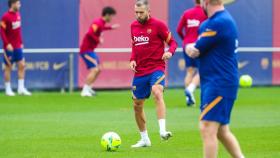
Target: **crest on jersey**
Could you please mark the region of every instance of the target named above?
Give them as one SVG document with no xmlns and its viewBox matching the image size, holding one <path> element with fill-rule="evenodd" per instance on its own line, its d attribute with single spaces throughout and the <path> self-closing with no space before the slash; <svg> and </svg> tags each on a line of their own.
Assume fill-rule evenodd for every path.
<svg viewBox="0 0 280 158">
<path fill-rule="evenodd" d="M 147 33 L 150 34 L 152 33 L 152 29 L 147 29 Z"/>
<path fill-rule="evenodd" d="M 224 4 L 227 5 L 235 2 L 237 0 L 223 0 Z"/>
</svg>

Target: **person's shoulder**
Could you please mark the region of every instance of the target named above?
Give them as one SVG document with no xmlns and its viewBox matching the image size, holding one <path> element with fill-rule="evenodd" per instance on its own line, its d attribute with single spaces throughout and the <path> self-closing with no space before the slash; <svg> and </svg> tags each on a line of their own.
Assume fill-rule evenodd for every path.
<svg viewBox="0 0 280 158">
<path fill-rule="evenodd" d="M 232 21 L 233 19 L 229 12 L 226 10 L 225 10 L 221 12 L 216 16 L 215 17 L 214 19 L 213 17 L 213 21 L 215 21 L 217 23 L 222 23 Z"/>
<path fill-rule="evenodd" d="M 194 13 L 194 8 L 188 8 L 190 9 L 186 9 L 183 13 L 184 16 L 191 14 L 193 11 Z"/>
<path fill-rule="evenodd" d="M 9 12 L 5 12 L 2 16 L 2 20 L 7 19 L 10 17 L 10 13 Z"/>
<path fill-rule="evenodd" d="M 98 24 L 98 25 L 102 23 L 102 19 L 101 18 L 97 18 L 93 20 L 92 24 Z"/>
<path fill-rule="evenodd" d="M 161 27 L 159 26 L 167 26 L 165 22 L 156 18 L 151 18 L 151 24 Z"/>
<path fill-rule="evenodd" d="M 140 25 L 138 21 L 136 20 L 132 22 L 130 26 L 133 27 Z"/>
<path fill-rule="evenodd" d="M 199 12 L 203 12 L 203 11 L 202 7 L 198 6 L 195 6 L 189 9 L 185 10 L 184 14 L 188 15 L 189 14 L 197 14 Z"/>
</svg>

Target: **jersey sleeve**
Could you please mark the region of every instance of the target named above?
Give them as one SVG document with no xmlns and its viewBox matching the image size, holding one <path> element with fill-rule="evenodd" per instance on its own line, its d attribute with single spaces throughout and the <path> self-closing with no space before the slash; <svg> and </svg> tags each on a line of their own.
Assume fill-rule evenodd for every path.
<svg viewBox="0 0 280 158">
<path fill-rule="evenodd" d="M 97 30 L 98 32 L 99 26 L 99 25 L 95 23 L 94 22 L 91 26 L 90 33 L 91 34 L 89 34 L 91 38 L 95 41 L 97 42 L 95 43 L 99 43 L 100 39 L 99 38 L 96 34 Z"/>
<path fill-rule="evenodd" d="M 201 52 L 199 53 L 204 54 L 205 53 L 221 40 L 221 32 L 219 30 L 220 27 L 218 23 L 213 23 L 214 22 L 210 23 L 206 23 L 200 27 L 199 32 L 199 37 L 195 45 L 195 49 L 196 48 Z"/>
<path fill-rule="evenodd" d="M 136 61 L 136 54 L 134 46 L 134 41 L 132 33 L 132 28 L 133 28 L 131 25 L 131 40 L 132 50 L 131 54 L 130 61 Z"/>
<path fill-rule="evenodd" d="M 178 30 L 176 30 L 178 34 L 183 41 L 184 37 L 183 29 L 186 24 L 186 18 L 185 14 L 183 14 L 178 24 L 177 29 Z"/>
<path fill-rule="evenodd" d="M 106 26 L 105 25 L 104 30 L 112 30 L 113 29 L 112 26 Z"/>
<path fill-rule="evenodd" d="M 172 34 L 164 23 L 159 23 L 158 27 L 159 31 L 159 35 L 161 39 L 167 43 L 169 47 L 169 50 L 168 51 L 173 54 L 174 54 L 178 46 L 177 42 L 174 39 L 172 35 Z"/>
<path fill-rule="evenodd" d="M 9 43 L 6 32 L 6 30 L 8 26 L 8 20 L 4 17 L 3 17 L 0 22 L 0 30 L 1 38 L 3 42 L 5 49 L 6 47 Z"/>
</svg>

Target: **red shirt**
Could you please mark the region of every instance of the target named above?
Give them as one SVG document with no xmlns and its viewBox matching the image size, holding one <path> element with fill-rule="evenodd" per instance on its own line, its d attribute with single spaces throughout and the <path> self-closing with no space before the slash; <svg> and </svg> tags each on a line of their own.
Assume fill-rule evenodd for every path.
<svg viewBox="0 0 280 158">
<path fill-rule="evenodd" d="M 177 46 L 176 42 L 171 35 L 171 33 L 168 29 L 166 25 L 162 22 L 154 18 L 150 18 L 145 24 L 142 24 L 137 21 L 133 22 L 131 25 L 132 50 L 131 58 L 130 61 L 136 61 L 137 66 L 136 67 L 136 71 L 135 76 L 142 76 L 150 74 L 158 70 L 165 71 L 165 61 L 161 59 L 165 51 L 165 40 L 169 46 L 169 51 L 173 54 L 175 53 Z"/>
<path fill-rule="evenodd" d="M 183 44 L 184 46 L 187 44 L 196 42 L 196 41 L 198 38 L 198 31 L 200 24 L 208 18 L 205 14 L 202 7 L 199 5 L 195 6 L 195 7 L 185 11 L 183 15 L 180 20 L 179 24 L 177 28 L 177 32 L 182 40 L 183 40 Z M 184 28 L 184 32 L 183 34 L 183 30 Z"/>
<path fill-rule="evenodd" d="M 5 50 L 8 44 L 10 44 L 12 45 L 14 49 L 22 48 L 22 44 L 23 44 L 22 40 L 21 25 L 21 17 L 19 12 L 17 12 L 7 11 L 3 16 L 1 20 L 1 23 L 0 32 L 3 43 L 3 46 Z"/>
<path fill-rule="evenodd" d="M 82 43 L 80 47 L 80 53 L 82 54 L 84 53 L 93 51 L 97 46 L 99 43 L 99 39 L 101 35 L 101 33 L 105 30 L 109 30 L 113 28 L 110 26 L 105 26 L 106 22 L 101 18 L 98 19 L 94 20 L 85 36 L 84 37 Z"/>
</svg>

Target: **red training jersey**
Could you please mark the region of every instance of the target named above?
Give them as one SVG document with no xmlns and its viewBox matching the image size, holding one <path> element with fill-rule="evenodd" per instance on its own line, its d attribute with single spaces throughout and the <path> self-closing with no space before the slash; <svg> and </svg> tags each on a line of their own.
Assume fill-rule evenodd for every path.
<svg viewBox="0 0 280 158">
<path fill-rule="evenodd" d="M 6 50 L 7 45 L 10 44 L 12 45 L 14 49 L 22 48 L 22 44 L 23 44 L 22 40 L 21 25 L 21 17 L 19 12 L 15 12 L 9 11 L 5 13 L 1 19 L 0 26 L 1 24 L 0 31 L 1 36 L 3 43 L 3 48 Z"/>
<path fill-rule="evenodd" d="M 85 36 L 84 37 L 82 43 L 80 47 L 80 53 L 82 54 L 84 53 L 93 51 L 96 48 L 100 41 L 99 40 L 100 37 L 102 32 L 105 30 L 110 30 L 113 28 L 110 26 L 105 26 L 106 22 L 101 18 L 94 20 Z"/>
<path fill-rule="evenodd" d="M 149 18 L 149 20 L 143 24 L 142 24 L 137 21 L 133 22 L 131 25 L 132 50 L 131 58 L 130 61 L 136 61 L 137 66 L 136 67 L 136 71 L 135 75 L 136 77 L 150 74 L 158 70 L 165 71 L 165 61 L 161 59 L 165 51 L 165 41 L 169 46 L 169 51 L 173 54 L 176 52 L 177 44 L 166 25 L 162 22 L 154 18 Z"/>
<path fill-rule="evenodd" d="M 187 44 L 196 42 L 196 41 L 198 38 L 198 31 L 199 27 L 203 21 L 204 21 L 208 18 L 205 14 L 202 7 L 200 5 L 196 5 L 195 7 L 185 11 L 181 18 L 177 28 L 177 32 L 182 40 L 183 40 L 183 46 L 185 46 Z M 183 31 L 184 28 L 184 33 Z"/>
</svg>

